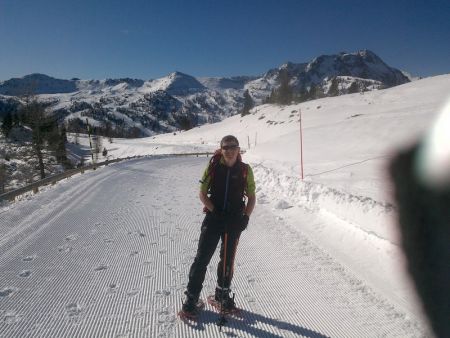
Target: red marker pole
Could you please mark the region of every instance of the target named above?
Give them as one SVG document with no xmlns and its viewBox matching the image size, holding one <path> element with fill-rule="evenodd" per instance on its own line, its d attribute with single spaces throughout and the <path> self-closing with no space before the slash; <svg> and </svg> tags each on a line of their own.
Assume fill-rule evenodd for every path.
<svg viewBox="0 0 450 338">
<path fill-rule="evenodd" d="M 300 119 L 300 147 L 301 165 L 301 177 L 302 181 L 304 179 L 303 168 L 303 146 L 302 137 L 303 139 L 302 132 L 302 120 L 301 109 L 299 109 Z"/>
</svg>

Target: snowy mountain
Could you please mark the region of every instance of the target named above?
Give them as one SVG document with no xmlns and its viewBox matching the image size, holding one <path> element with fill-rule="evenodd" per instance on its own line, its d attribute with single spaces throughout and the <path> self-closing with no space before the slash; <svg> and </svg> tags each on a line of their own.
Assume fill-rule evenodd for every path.
<svg viewBox="0 0 450 338">
<path fill-rule="evenodd" d="M 82 80 L 78 79 L 62 80 L 39 74 L 32 74 L 19 79 L 15 78 L 0 83 L 0 99 L 0 115 L 21 103 L 17 96 L 33 93 L 56 115 L 60 122 L 66 121 L 71 131 L 85 130 L 84 124 L 86 119 L 98 129 L 110 124 L 115 132 L 115 136 L 130 137 L 148 136 L 160 133 L 186 129 L 209 122 L 216 122 L 241 112 L 244 102 L 243 96 L 245 89 L 249 91 L 256 104 L 262 104 L 280 84 L 280 72 L 287 72 L 294 94 L 301 91 L 310 90 L 313 85 L 319 88 L 322 96 L 331 96 L 390 87 L 410 81 L 402 72 L 387 65 L 371 51 L 365 50 L 354 53 L 342 53 L 335 55 L 322 55 L 307 63 L 296 64 L 289 62 L 267 72 L 262 77 L 241 76 L 226 78 L 198 78 L 179 72 L 174 72 L 164 77 L 147 81 L 129 78 L 98 80 Z M 330 91 L 334 80 L 335 84 L 334 95 Z"/>
<path fill-rule="evenodd" d="M 22 78 L 14 78 L 0 83 L 0 94 L 12 96 L 17 96 L 29 94 L 46 94 L 69 93 L 77 91 L 76 81 L 56 79 L 43 74 L 31 74 L 25 76 Z"/>
<path fill-rule="evenodd" d="M 158 84 L 155 86 L 160 86 L 159 90 L 163 90 L 172 95 L 176 95 L 183 96 L 199 92 L 206 90 L 206 88 L 195 78 L 189 75 L 179 72 L 174 72 L 165 78 L 158 80 L 152 81 Z"/>
<path fill-rule="evenodd" d="M 263 77 L 250 82 L 245 87 L 249 90 L 252 96 L 262 99 L 268 96 L 274 88 L 278 86 L 281 71 L 286 71 L 290 79 L 290 83 L 293 88 L 297 90 L 310 88 L 313 84 L 319 86 L 324 94 L 327 94 L 331 85 L 331 81 L 336 77 L 339 87 L 339 94 L 347 94 L 352 83 L 356 83 L 359 88 L 365 90 L 371 90 L 391 87 L 411 81 L 402 72 L 385 64 L 376 54 L 368 50 L 363 50 L 355 53 L 340 53 L 336 55 L 323 55 L 318 57 L 307 63 L 300 63 L 298 64 L 289 62 L 283 65 L 278 68 L 269 70 Z"/>
<path fill-rule="evenodd" d="M 227 89 L 236 89 L 240 90 L 243 89 L 246 83 L 257 79 L 259 77 L 253 76 L 255 77 L 247 76 L 239 76 L 235 77 L 228 78 L 218 77 L 204 77 L 198 79 L 204 86 L 212 90 L 223 91 Z"/>
</svg>

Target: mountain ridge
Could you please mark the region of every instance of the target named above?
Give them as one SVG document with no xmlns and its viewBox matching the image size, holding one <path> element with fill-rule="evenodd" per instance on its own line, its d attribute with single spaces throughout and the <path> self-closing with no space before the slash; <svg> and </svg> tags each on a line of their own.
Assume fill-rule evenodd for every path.
<svg viewBox="0 0 450 338">
<path fill-rule="evenodd" d="M 75 78 L 68 80 L 56 79 L 46 75 L 35 73 L 19 78 L 14 78 L 0 83 L 0 94 L 7 97 L 0 97 L 0 115 L 5 112 L 5 102 L 9 99 L 8 107 L 11 107 L 11 99 L 21 103 L 20 95 L 34 94 L 59 118 L 59 122 L 71 123 L 71 119 L 84 122 L 85 117 L 89 117 L 99 127 L 106 123 L 112 123 L 114 128 L 134 129 L 137 136 L 147 136 L 222 120 L 241 111 L 244 104 L 243 94 L 247 89 L 256 104 L 264 103 L 271 94 L 280 84 L 280 74 L 286 72 L 289 77 L 289 83 L 295 93 L 303 90 L 311 90 L 312 86 L 319 87 L 322 95 L 329 97 L 333 81 L 337 83 L 334 95 L 350 94 L 352 84 L 359 91 L 382 89 L 409 82 L 409 78 L 400 71 L 387 65 L 383 60 L 370 50 L 363 50 L 353 53 L 342 52 L 332 55 L 321 55 L 308 62 L 299 63 L 287 62 L 276 68 L 270 69 L 260 76 L 208 77 L 198 78 L 176 70 L 164 77 L 147 80 L 127 78 L 96 80 L 82 80 Z"/>
</svg>

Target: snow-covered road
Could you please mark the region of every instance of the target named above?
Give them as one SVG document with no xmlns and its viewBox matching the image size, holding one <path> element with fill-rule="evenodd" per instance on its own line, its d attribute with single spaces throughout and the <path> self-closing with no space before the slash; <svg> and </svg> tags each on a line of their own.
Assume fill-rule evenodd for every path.
<svg viewBox="0 0 450 338">
<path fill-rule="evenodd" d="M 231 319 L 221 334 L 216 324 L 217 315 L 208 305 L 196 326 L 189 326 L 178 320 L 176 313 L 180 307 L 189 268 L 195 254 L 202 216 L 201 205 L 197 197 L 199 177 L 206 164 L 206 158 L 182 158 L 142 159 L 119 163 L 63 181 L 30 199 L 18 202 L 0 215 L 0 337 L 211 337 L 224 335 L 239 337 L 420 337 L 424 335 L 421 327 L 356 278 L 332 257 L 303 235 L 295 231 L 273 212 L 269 202 L 257 204 L 247 232 L 243 233 L 238 251 L 233 285 L 238 305 L 243 308 L 242 318 Z M 208 270 L 202 298 L 214 290 L 218 251 Z"/>
</svg>

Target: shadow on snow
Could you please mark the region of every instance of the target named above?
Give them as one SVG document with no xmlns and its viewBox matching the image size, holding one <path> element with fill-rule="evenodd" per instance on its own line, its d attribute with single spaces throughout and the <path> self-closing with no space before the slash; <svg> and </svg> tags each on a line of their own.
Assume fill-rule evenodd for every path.
<svg viewBox="0 0 450 338">
<path fill-rule="evenodd" d="M 282 335 L 269 332 L 261 328 L 253 326 L 257 323 L 265 324 L 279 329 L 285 331 L 289 331 L 300 336 L 311 338 L 329 338 L 329 337 L 313 330 L 297 325 L 271 318 L 245 310 L 241 310 L 239 316 L 227 316 L 227 322 L 223 328 L 223 332 L 226 336 L 233 337 L 237 337 L 237 335 L 231 331 L 236 330 L 246 332 L 254 336 L 261 337 L 283 337 Z M 216 312 L 208 310 L 203 310 L 197 322 L 185 322 L 186 325 L 190 326 L 193 330 L 204 331 L 205 329 L 205 325 L 216 325 L 219 319 L 219 314 Z"/>
</svg>

